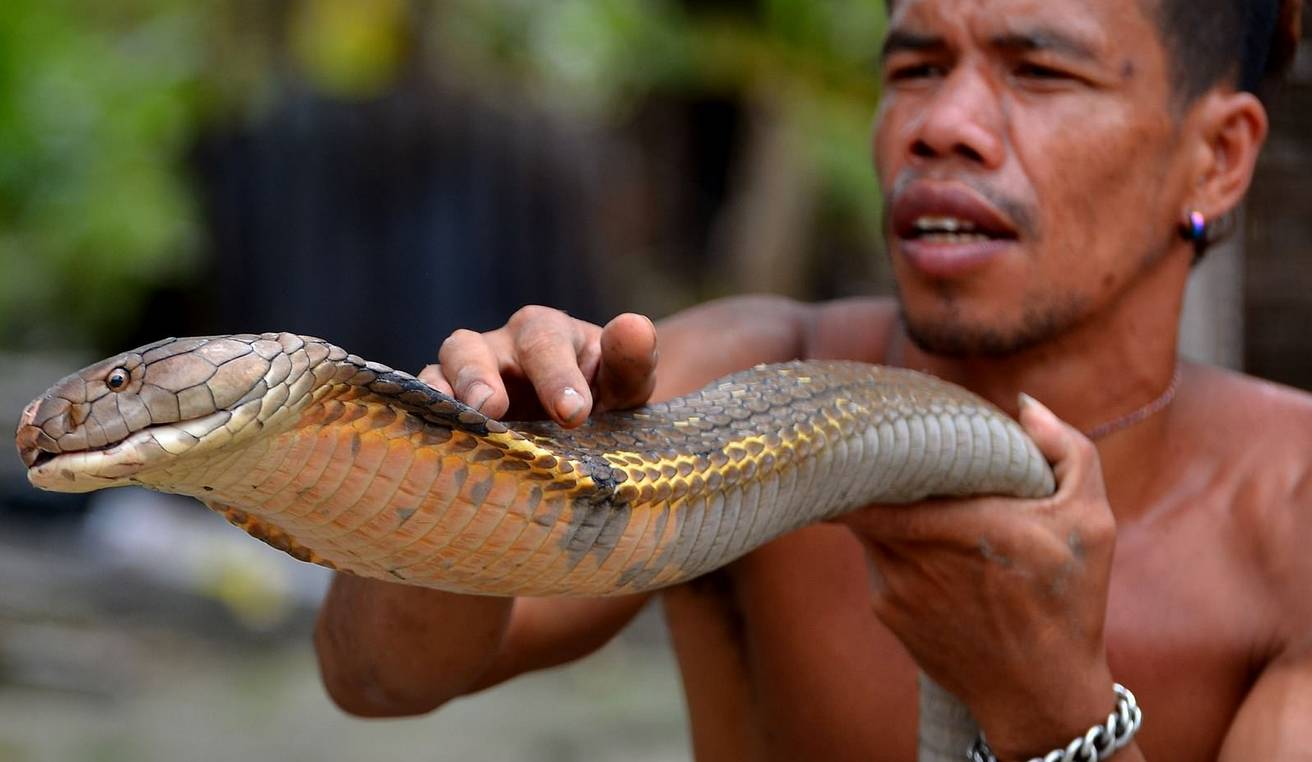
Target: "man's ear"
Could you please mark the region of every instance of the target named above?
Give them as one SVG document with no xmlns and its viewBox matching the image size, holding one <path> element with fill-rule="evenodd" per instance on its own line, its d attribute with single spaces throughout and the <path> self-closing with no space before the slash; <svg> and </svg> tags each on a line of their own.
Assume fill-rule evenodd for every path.
<svg viewBox="0 0 1312 762">
<path fill-rule="evenodd" d="M 1191 111 L 1190 120 L 1194 122 L 1197 143 L 1194 188 L 1188 199 L 1190 210 L 1200 211 L 1209 219 L 1216 219 L 1232 210 L 1238 205 L 1249 188 L 1255 169 L 1257 158 L 1268 132 L 1268 116 L 1260 101 L 1252 93 L 1218 90 L 1202 95 Z"/>
</svg>

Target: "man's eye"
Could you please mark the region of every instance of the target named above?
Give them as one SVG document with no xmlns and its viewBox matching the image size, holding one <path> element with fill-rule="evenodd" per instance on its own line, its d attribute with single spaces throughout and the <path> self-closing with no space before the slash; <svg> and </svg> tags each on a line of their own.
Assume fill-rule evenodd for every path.
<svg viewBox="0 0 1312 762">
<path fill-rule="evenodd" d="M 1049 67 L 1038 64 L 1024 63 L 1017 66 L 1015 72 L 1016 76 L 1027 79 L 1046 80 L 1061 80 L 1071 78 L 1065 72 Z"/>
<path fill-rule="evenodd" d="M 889 73 L 890 80 L 895 82 L 915 80 L 941 76 L 944 72 L 944 68 L 936 64 L 923 63 L 923 64 L 906 65 L 893 68 Z"/>
</svg>

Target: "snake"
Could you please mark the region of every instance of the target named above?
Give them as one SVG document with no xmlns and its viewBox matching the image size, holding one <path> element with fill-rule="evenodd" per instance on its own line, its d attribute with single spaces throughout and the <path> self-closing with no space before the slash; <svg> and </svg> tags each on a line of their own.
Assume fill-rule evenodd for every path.
<svg viewBox="0 0 1312 762">
<path fill-rule="evenodd" d="M 285 332 L 167 339 L 108 358 L 62 379 L 23 410 L 16 433 L 17 447 L 34 487 L 76 493 L 132 485 L 195 498 L 250 535 L 303 561 L 365 577 L 468 594 L 507 596 L 611 596 L 660 589 L 707 573 L 786 533 L 871 504 L 905 504 L 932 498 L 988 494 L 1037 499 L 1054 493 L 1055 477 L 1041 453 L 1015 421 L 970 391 L 917 371 L 846 361 L 800 361 L 763 365 L 726 376 L 685 397 L 596 416 L 572 430 L 547 422 L 499 422 L 405 373 L 354 355 L 322 339 Z M 921 761 L 961 759 L 971 737 L 968 716 L 947 694 L 922 677 Z"/>
</svg>

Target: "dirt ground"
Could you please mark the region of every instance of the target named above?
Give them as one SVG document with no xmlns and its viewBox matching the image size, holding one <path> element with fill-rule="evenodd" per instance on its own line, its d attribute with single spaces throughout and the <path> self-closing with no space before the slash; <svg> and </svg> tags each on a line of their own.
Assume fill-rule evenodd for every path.
<svg viewBox="0 0 1312 762">
<path fill-rule="evenodd" d="M 0 762 L 159 762 L 401 760 L 406 762 L 489 761 L 568 762 L 591 760 L 670 762 L 688 759 L 688 744 L 677 674 L 656 613 L 647 614 L 624 636 L 581 664 L 523 678 L 484 694 L 459 701 L 430 716 L 393 722 L 351 719 L 332 706 L 320 686 L 308 638 L 313 607 L 296 604 L 275 623 L 254 629 L 211 589 L 179 590 L 112 563 L 76 539 L 0 533 Z"/>
</svg>

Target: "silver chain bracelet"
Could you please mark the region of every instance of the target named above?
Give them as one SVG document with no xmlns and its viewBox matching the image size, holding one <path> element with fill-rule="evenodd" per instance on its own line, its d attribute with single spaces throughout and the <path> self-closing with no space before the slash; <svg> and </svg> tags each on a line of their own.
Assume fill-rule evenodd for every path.
<svg viewBox="0 0 1312 762">
<path fill-rule="evenodd" d="M 1076 738 L 1064 747 L 1050 752 L 1044 756 L 1031 758 L 1028 762 L 1098 762 L 1109 759 L 1119 750 L 1128 745 L 1142 725 L 1142 713 L 1133 694 L 1120 684 L 1115 684 L 1116 704 L 1105 724 L 1095 725 L 1083 735 Z M 981 732 L 965 755 L 968 762 L 998 762 Z"/>
</svg>

